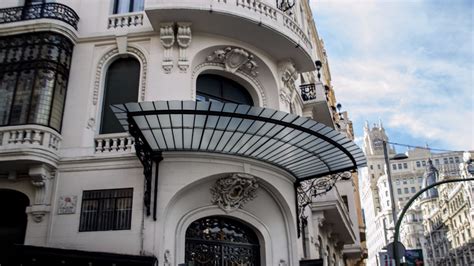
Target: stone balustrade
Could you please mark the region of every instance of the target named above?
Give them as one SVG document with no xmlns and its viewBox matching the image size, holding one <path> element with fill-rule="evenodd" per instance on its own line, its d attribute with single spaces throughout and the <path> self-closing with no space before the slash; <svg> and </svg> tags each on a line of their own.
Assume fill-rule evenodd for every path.
<svg viewBox="0 0 474 266">
<path fill-rule="evenodd" d="M 95 139 L 95 153 L 98 154 L 126 153 L 135 152 L 134 142 L 135 143 L 134 138 L 127 133 L 119 133 L 115 134 L 109 134 L 97 136 Z"/>
<path fill-rule="evenodd" d="M 20 125 L 16 126 L 0 127 L 0 134 L 1 138 L 0 143 L 0 152 L 7 150 L 22 149 L 40 149 L 48 151 L 57 154 L 59 149 L 62 138 L 60 134 L 54 130 L 50 128 L 42 126 L 36 125 Z"/>
<path fill-rule="evenodd" d="M 108 29 L 115 28 L 122 28 L 126 27 L 139 26 L 143 25 L 144 16 L 144 12 L 138 12 L 136 13 L 119 14 L 111 16 L 110 16 L 108 20 Z"/>
</svg>

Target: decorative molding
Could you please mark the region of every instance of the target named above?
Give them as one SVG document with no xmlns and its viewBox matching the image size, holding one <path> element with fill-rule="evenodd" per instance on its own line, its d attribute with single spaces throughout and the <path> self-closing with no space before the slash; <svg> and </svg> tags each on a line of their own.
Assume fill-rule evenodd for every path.
<svg viewBox="0 0 474 266">
<path fill-rule="evenodd" d="M 172 72 L 171 71 L 173 67 L 172 48 L 175 42 L 175 38 L 174 25 L 173 23 L 162 23 L 160 26 L 160 41 L 162 45 L 164 48 L 164 52 L 162 62 L 162 67 L 164 71 L 168 74 Z"/>
<path fill-rule="evenodd" d="M 218 179 L 214 185 L 211 189 L 212 199 L 212 203 L 217 205 L 223 210 L 228 213 L 234 211 L 239 208 L 242 208 L 245 203 L 252 200 L 256 197 L 256 192 L 259 186 L 258 186 L 256 178 L 251 175 L 247 174 L 242 174 L 232 174 L 229 176 Z"/>
<path fill-rule="evenodd" d="M 225 67 L 223 63 L 209 62 L 203 62 L 194 68 L 192 75 L 192 79 L 191 79 L 194 83 L 191 87 L 191 93 L 192 99 L 195 99 L 196 95 L 196 89 L 195 84 L 197 76 L 201 73 L 203 68 L 217 68 L 225 71 Z M 241 75 L 248 79 L 257 91 L 257 92 L 261 98 L 262 103 L 262 107 L 266 107 L 267 106 L 267 102 L 263 87 L 259 80 L 255 77 L 247 73 L 240 70 L 237 70 L 237 74 Z"/>
<path fill-rule="evenodd" d="M 226 71 L 234 73 L 239 70 L 246 72 L 252 76 L 256 77 L 258 74 L 257 69 L 258 65 L 254 59 L 254 55 L 253 55 L 245 49 L 232 47 L 227 47 L 227 48 L 215 50 L 212 54 L 207 57 L 207 62 L 212 62 L 223 63 Z"/>
<path fill-rule="evenodd" d="M 179 47 L 178 68 L 179 68 L 181 72 L 186 72 L 189 66 L 189 61 L 187 58 L 186 51 L 190 44 L 192 40 L 191 23 L 179 22 L 178 21 L 177 39 L 176 37 Z"/>
<path fill-rule="evenodd" d="M 171 264 L 171 254 L 170 250 L 166 249 L 168 250 L 165 250 L 164 255 L 164 266 L 170 266 Z"/>
<path fill-rule="evenodd" d="M 77 203 L 77 199 L 78 197 L 74 195 L 75 196 L 60 196 L 59 199 L 58 215 L 65 214 L 74 214 L 76 211 Z"/>
</svg>

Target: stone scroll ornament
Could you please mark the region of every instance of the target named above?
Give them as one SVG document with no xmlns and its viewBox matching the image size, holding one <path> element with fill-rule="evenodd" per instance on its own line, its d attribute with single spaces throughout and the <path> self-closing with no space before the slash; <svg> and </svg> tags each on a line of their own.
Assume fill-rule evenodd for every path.
<svg viewBox="0 0 474 266">
<path fill-rule="evenodd" d="M 259 186 L 256 179 L 252 176 L 247 174 L 232 174 L 232 175 L 218 179 L 214 185 L 211 189 L 212 199 L 212 203 L 217 205 L 227 213 L 237 210 L 238 208 L 242 208 L 245 203 L 252 200 L 256 197 L 256 192 Z"/>
<path fill-rule="evenodd" d="M 240 48 L 226 47 L 228 48 L 219 49 L 215 51 L 207 57 L 207 62 L 213 62 L 220 63 L 224 64 L 225 70 L 229 72 L 234 73 L 238 70 L 246 72 L 254 77 L 258 75 L 257 69 L 258 65 L 254 59 L 254 56 L 246 50 Z"/>
</svg>

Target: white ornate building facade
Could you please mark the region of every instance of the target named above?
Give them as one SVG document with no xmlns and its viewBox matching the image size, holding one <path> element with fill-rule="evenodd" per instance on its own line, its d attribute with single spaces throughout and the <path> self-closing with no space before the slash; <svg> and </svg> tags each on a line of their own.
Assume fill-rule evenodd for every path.
<svg viewBox="0 0 474 266">
<path fill-rule="evenodd" d="M 382 141 L 390 142 L 381 122 L 370 127 L 367 123 L 364 130 L 364 148 L 367 159 L 367 168 L 361 181 L 361 200 L 367 226 L 368 265 L 380 265 L 380 253 L 384 251 L 387 244 L 393 241 L 394 225 L 392 217 L 392 210 L 389 187 L 385 167 L 385 162 Z M 459 175 L 459 165 L 462 161 L 463 152 L 449 152 L 437 153 L 431 152 L 428 148 L 415 148 L 406 150 L 407 159 L 397 160 L 391 160 L 390 165 L 394 198 L 398 215 L 412 196 L 420 190 L 423 186 L 424 175 L 428 166 L 428 161 L 432 160 L 433 165 L 446 175 Z M 423 236 L 423 226 L 424 216 L 419 205 L 414 205 L 408 210 L 401 227 L 400 239 L 407 249 L 423 249 L 423 255 L 425 252 L 426 240 Z M 391 145 L 387 148 L 389 158 L 393 158 L 397 153 Z"/>
<path fill-rule="evenodd" d="M 325 51 L 314 24 L 308 1 L 238 0 L 110 0 L 98 1 L 76 0 L 7 0 L 0 3 L 0 165 L 0 244 L 2 265 L 327 265 L 360 264 L 364 253 L 362 216 L 357 196 L 357 168 L 366 165 L 363 153 L 353 142 L 352 126 L 346 114 L 338 113 Z"/>
</svg>

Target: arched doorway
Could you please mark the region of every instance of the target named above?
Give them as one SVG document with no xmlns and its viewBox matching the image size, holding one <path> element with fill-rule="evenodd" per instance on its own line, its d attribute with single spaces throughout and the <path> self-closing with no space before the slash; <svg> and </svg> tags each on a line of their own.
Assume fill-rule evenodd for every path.
<svg viewBox="0 0 474 266">
<path fill-rule="evenodd" d="M 27 206 L 29 206 L 29 198 L 24 194 L 17 191 L 4 189 L 0 189 L 0 212 L 3 216 L 0 220 L 0 263 L 5 259 L 3 255 L 7 256 L 10 249 L 16 244 L 23 244 L 24 242 L 27 222 L 27 216 L 25 212 Z"/>
<path fill-rule="evenodd" d="M 225 217 L 217 216 L 210 216 L 194 221 L 188 228 L 186 232 L 185 253 L 185 257 L 186 265 L 201 266 L 207 265 L 230 266 L 238 265 L 253 266 L 260 266 L 260 245 L 256 234 L 251 228 L 236 220 Z"/>
</svg>

